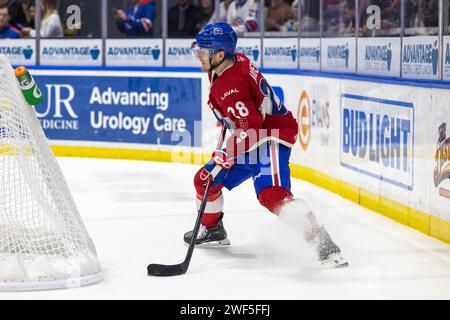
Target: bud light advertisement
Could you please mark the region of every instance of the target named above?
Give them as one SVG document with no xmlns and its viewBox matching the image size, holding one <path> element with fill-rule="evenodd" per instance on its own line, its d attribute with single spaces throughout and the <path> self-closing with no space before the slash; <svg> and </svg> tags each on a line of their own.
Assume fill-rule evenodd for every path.
<svg viewBox="0 0 450 320">
<path fill-rule="evenodd" d="M 414 158 L 413 154 L 414 140 L 414 106 L 411 102 L 381 99 L 377 97 L 370 97 L 344 93 L 341 97 L 341 166 L 358 172 L 375 179 L 409 190 L 413 190 L 413 164 Z"/>
<path fill-rule="evenodd" d="M 194 122 L 201 121 L 201 78 L 165 78 L 114 76 L 34 76 L 45 97 L 43 102 L 35 107 L 35 111 L 48 138 L 57 140 L 94 141 L 136 143 L 164 145 L 181 145 L 196 147 L 201 147 L 201 137 L 194 137 Z M 191 137 L 190 141 L 180 141 L 180 136 Z"/>
</svg>

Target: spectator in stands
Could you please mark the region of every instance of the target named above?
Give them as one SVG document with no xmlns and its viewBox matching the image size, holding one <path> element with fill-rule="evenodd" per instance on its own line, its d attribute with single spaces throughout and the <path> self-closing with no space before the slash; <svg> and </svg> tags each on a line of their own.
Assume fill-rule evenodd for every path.
<svg viewBox="0 0 450 320">
<path fill-rule="evenodd" d="M 41 0 L 41 17 L 42 17 L 40 29 L 40 37 L 50 37 L 54 38 L 63 37 L 63 31 L 60 17 L 58 12 L 59 2 L 58 0 Z M 31 37 L 36 37 L 36 31 L 31 28 L 23 28 L 22 33 Z"/>
<path fill-rule="evenodd" d="M 400 22 L 401 0 L 387 0 L 389 1 L 383 0 L 378 0 L 385 3 L 384 6 L 379 6 L 383 9 L 382 10 L 381 14 L 382 18 L 381 24 L 384 29 L 394 28 L 399 28 L 400 26 Z"/>
<path fill-rule="evenodd" d="M 323 0 L 324 10 L 323 9 L 324 21 L 324 30 L 328 36 L 346 36 L 350 35 L 354 32 L 355 28 L 355 4 L 354 0 Z"/>
<path fill-rule="evenodd" d="M 195 29 L 195 25 L 192 23 L 192 19 L 196 14 L 198 9 L 191 3 L 191 0 L 178 0 L 176 5 L 170 8 L 168 14 L 168 37 L 190 38 L 194 37 L 197 33 Z"/>
<path fill-rule="evenodd" d="M 229 7 L 227 14 L 227 23 L 231 25 L 235 32 L 241 35 L 245 32 L 251 32 L 258 31 L 259 28 L 258 23 L 259 5 L 261 0 L 234 0 Z"/>
<path fill-rule="evenodd" d="M 10 26 L 15 27 L 13 28 L 21 29 L 21 24 L 23 24 L 25 20 L 25 14 L 21 6 L 20 0 L 0 0 L 0 5 L 5 5 L 7 6 L 9 10 L 10 20 Z"/>
<path fill-rule="evenodd" d="M 426 1 L 422 0 L 420 3 L 420 18 L 422 23 L 424 27 L 438 27 L 439 23 L 439 4 L 437 0 L 433 1 Z"/>
<path fill-rule="evenodd" d="M 318 32 L 320 29 L 319 25 L 320 7 L 320 3 L 315 0 L 301 0 L 300 3 L 301 18 L 300 25 L 301 30 L 305 32 Z M 296 0 L 293 4 L 298 1 Z"/>
<path fill-rule="evenodd" d="M 114 19 L 116 20 L 116 24 L 120 32 L 125 33 L 127 37 L 140 36 L 146 36 L 153 37 L 153 26 L 156 14 L 154 0 L 129 0 L 124 10 L 114 10 Z"/>
<path fill-rule="evenodd" d="M 410 0 L 405 6 L 405 26 L 406 28 L 410 28 L 419 27 L 420 23 L 419 22 L 419 14 L 418 16 L 419 8 L 419 0 Z"/>
<path fill-rule="evenodd" d="M 220 7 L 215 10 L 219 10 L 218 16 L 214 11 L 214 22 L 227 22 L 227 13 L 229 8 L 231 4 L 234 0 L 222 0 L 219 5 L 219 6 Z M 219 16 L 217 20 L 215 17 Z"/>
<path fill-rule="evenodd" d="M 281 31 L 298 32 L 300 25 L 298 17 L 299 17 L 299 2 L 298 0 L 294 0 L 290 6 L 290 14 L 289 18 L 281 27 Z"/>
<path fill-rule="evenodd" d="M 328 35 L 333 34 L 337 34 L 338 32 L 338 27 L 339 21 L 341 14 L 341 4 L 339 1 L 331 0 L 323 0 L 323 20 L 324 30 Z"/>
<path fill-rule="evenodd" d="M 8 5 L 0 4 L 0 38 L 20 38 L 20 31 L 10 26 L 10 17 Z"/>
<path fill-rule="evenodd" d="M 22 0 L 21 3 L 21 7 L 24 13 L 25 19 L 21 24 L 20 27 L 22 28 L 26 27 L 30 28 L 34 28 L 35 24 L 35 11 L 36 13 L 35 6 L 35 1 L 33 0 Z"/>
<path fill-rule="evenodd" d="M 343 12 L 339 27 L 339 34 L 342 35 L 346 36 L 350 35 L 354 35 L 355 31 L 355 1 L 353 0 L 345 0 L 343 3 Z"/>
<path fill-rule="evenodd" d="M 420 34 L 425 35 L 438 34 L 437 26 L 438 28 L 438 9 L 439 7 L 438 0 L 410 0 L 406 2 L 405 9 L 405 20 L 406 34 L 411 35 L 415 35 Z M 433 29 L 429 29 L 433 27 Z"/>
<path fill-rule="evenodd" d="M 267 10 L 266 31 L 288 31 L 285 25 L 288 21 L 292 21 L 294 17 L 292 7 L 283 0 L 271 0 L 270 5 Z"/>
<path fill-rule="evenodd" d="M 200 6 L 197 11 L 192 20 L 193 26 L 195 33 L 197 33 L 206 25 L 214 22 L 214 0 L 200 0 Z"/>
</svg>

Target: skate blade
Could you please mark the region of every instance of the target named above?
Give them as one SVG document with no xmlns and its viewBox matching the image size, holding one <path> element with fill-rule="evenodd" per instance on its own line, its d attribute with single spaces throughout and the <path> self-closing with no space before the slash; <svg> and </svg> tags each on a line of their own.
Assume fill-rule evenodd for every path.
<svg viewBox="0 0 450 320">
<path fill-rule="evenodd" d="M 207 242 L 199 244 L 196 244 L 196 247 L 205 248 L 215 248 L 226 247 L 230 245 L 231 243 L 228 238 L 223 239 L 225 240 Z M 189 244 L 185 242 L 185 245 L 188 246 Z"/>
<path fill-rule="evenodd" d="M 344 262 L 342 263 L 337 264 L 333 267 L 336 268 L 345 268 L 349 266 L 348 262 Z"/>
<path fill-rule="evenodd" d="M 348 261 L 346 261 L 342 256 L 338 256 L 334 255 L 321 262 L 322 266 L 329 268 L 345 268 L 349 266 Z"/>
</svg>

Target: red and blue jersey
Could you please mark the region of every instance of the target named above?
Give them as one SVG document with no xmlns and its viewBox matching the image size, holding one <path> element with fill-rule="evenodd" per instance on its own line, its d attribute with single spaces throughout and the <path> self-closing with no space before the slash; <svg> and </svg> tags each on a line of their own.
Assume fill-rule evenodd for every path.
<svg viewBox="0 0 450 320">
<path fill-rule="evenodd" d="M 120 31 L 125 33 L 128 36 L 153 36 L 153 25 L 155 18 L 155 5 L 153 0 L 140 0 L 139 4 L 135 6 L 131 4 L 127 4 L 124 11 L 127 16 L 127 20 L 123 22 L 117 22 L 117 25 Z"/>
<path fill-rule="evenodd" d="M 6 28 L 0 31 L 0 38 L 20 38 L 20 31 L 17 29 L 13 27 L 6 27 Z"/>
<path fill-rule="evenodd" d="M 225 69 L 219 77 L 214 71 L 209 72 L 210 86 L 209 105 L 218 120 L 224 122 L 232 133 L 231 137 L 227 140 L 225 151 L 232 157 L 237 157 L 242 154 L 255 149 L 268 141 L 275 141 L 288 147 L 292 147 L 295 142 L 298 130 L 297 122 L 290 111 L 284 106 L 256 66 L 244 54 L 238 53 L 234 57 L 234 63 Z"/>
</svg>

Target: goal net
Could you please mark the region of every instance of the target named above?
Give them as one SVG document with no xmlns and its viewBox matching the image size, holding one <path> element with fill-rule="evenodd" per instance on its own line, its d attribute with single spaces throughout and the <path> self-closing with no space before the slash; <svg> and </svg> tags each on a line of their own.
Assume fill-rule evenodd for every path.
<svg viewBox="0 0 450 320">
<path fill-rule="evenodd" d="M 33 290 L 72 287 L 90 284 L 101 280 L 102 276 L 94 245 L 79 214 L 69 189 L 33 109 L 27 103 L 22 94 L 9 61 L 5 56 L 0 55 L 0 227 L 0 290 L 6 291 L 17 290 Z"/>
</svg>

